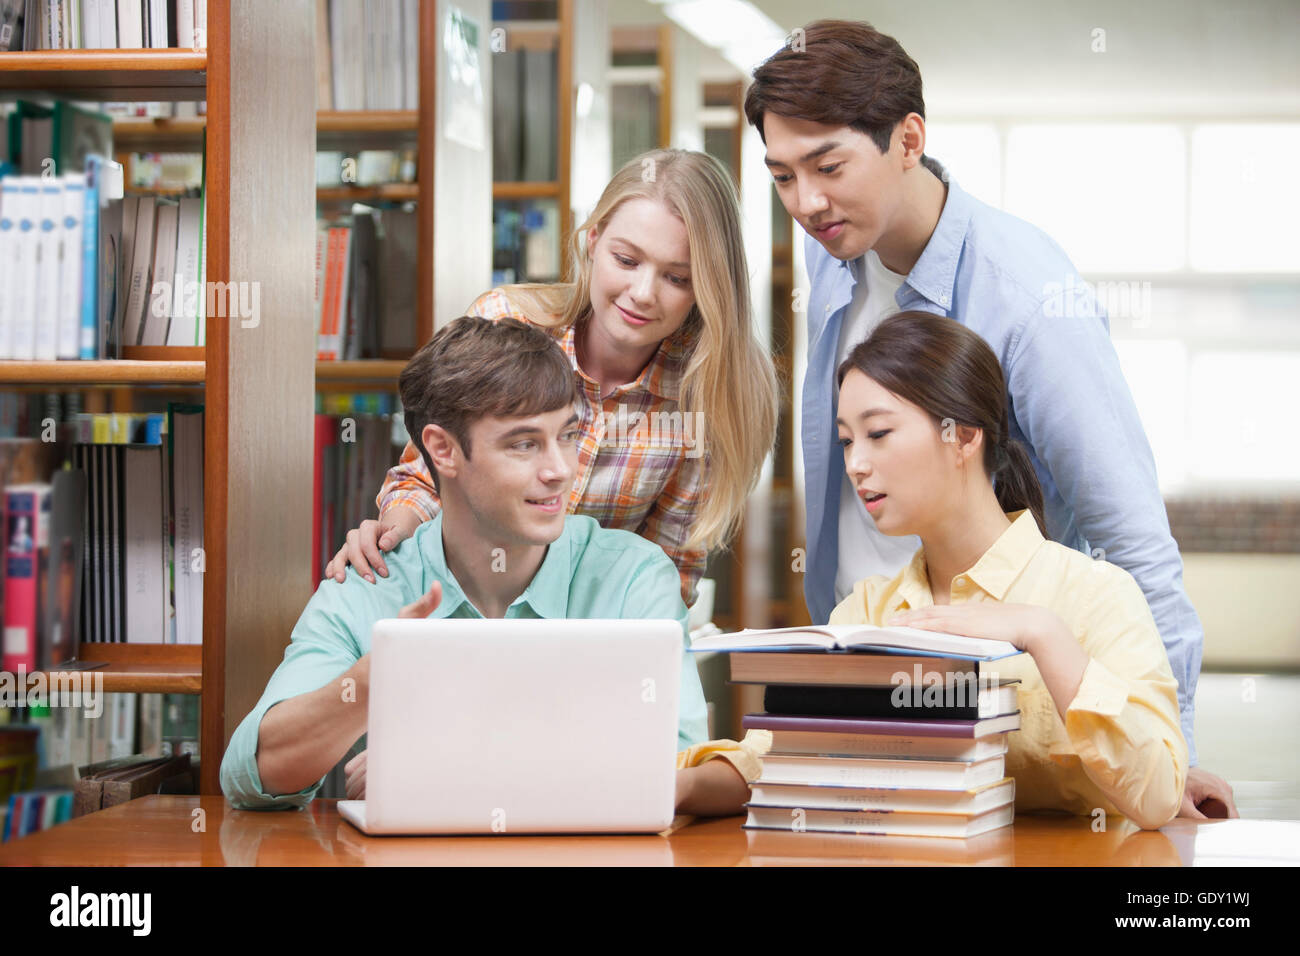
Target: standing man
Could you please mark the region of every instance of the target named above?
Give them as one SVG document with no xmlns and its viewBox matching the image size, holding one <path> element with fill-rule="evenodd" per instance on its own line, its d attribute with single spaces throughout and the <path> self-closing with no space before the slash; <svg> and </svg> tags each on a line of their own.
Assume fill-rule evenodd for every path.
<svg viewBox="0 0 1300 956">
<path fill-rule="evenodd" d="M 823 623 L 856 581 L 875 574 L 894 576 L 920 545 L 918 538 L 890 538 L 879 532 L 847 477 L 835 437 L 835 370 L 848 353 L 888 314 L 915 309 L 948 316 L 978 332 L 997 353 L 1007 378 L 1011 438 L 1026 443 L 1042 486 L 1048 531 L 1055 540 L 1118 565 L 1138 580 L 1160 629 L 1179 688 L 1181 722 L 1192 765 L 1180 816 L 1237 815 L 1227 782 L 1196 767 L 1192 711 L 1203 643 L 1202 626 L 1182 587 L 1182 566 L 1157 483 L 1154 460 L 1110 339 L 1107 316 L 1093 299 L 1062 304 L 1060 290 L 1084 284 L 1064 252 L 1041 230 L 968 196 L 925 151 L 925 123 L 920 70 L 895 40 L 858 21 L 815 21 L 756 70 L 744 104 L 747 118 L 762 136 L 779 197 L 807 234 L 809 363 L 803 390 L 802 440 L 805 469 L 808 566 L 804 589 L 812 620 Z"/>
</svg>

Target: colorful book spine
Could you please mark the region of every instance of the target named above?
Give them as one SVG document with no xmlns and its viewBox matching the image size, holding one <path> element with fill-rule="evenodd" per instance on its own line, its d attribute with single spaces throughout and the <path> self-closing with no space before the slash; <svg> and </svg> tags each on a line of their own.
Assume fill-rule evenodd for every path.
<svg viewBox="0 0 1300 956">
<path fill-rule="evenodd" d="M 21 668 L 29 672 L 37 669 L 39 605 L 40 562 L 42 549 L 47 546 L 50 488 L 48 484 L 12 485 L 5 493 L 7 517 L 5 531 L 4 633 L 2 666 L 4 671 L 13 672 Z"/>
</svg>

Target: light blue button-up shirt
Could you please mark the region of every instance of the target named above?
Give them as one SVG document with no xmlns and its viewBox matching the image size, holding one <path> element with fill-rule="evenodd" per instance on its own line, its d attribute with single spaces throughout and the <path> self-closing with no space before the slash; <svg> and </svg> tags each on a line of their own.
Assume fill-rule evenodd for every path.
<svg viewBox="0 0 1300 956">
<path fill-rule="evenodd" d="M 349 566 L 345 582 L 324 579 L 295 626 L 283 660 L 271 677 L 261 699 L 235 730 L 221 764 L 221 787 L 234 806 L 242 809 L 303 807 L 311 800 L 324 778 L 296 794 L 276 795 L 263 792 L 256 759 L 259 727 L 266 712 L 277 703 L 317 689 L 338 678 L 370 650 L 372 624 L 381 619 L 397 617 L 401 609 L 426 593 L 435 580 L 443 582 L 442 599 L 430 619 L 483 617 L 465 595 L 445 562 L 441 513 L 384 558 L 389 574 L 369 584 Z M 677 568 L 658 545 L 629 532 L 602 528 L 589 516 L 567 516 L 562 535 L 549 545 L 543 562 L 524 592 L 506 609 L 505 618 L 590 619 L 677 619 L 683 631 L 684 649 L 690 642 Z M 707 710 L 693 654 L 683 652 L 679 700 L 679 751 L 707 739 Z"/>
<path fill-rule="evenodd" d="M 1055 241 L 1034 226 L 982 203 L 949 181 L 947 198 L 934 234 L 895 297 L 899 310 L 920 310 L 953 318 L 980 334 L 998 356 L 1007 381 L 1010 437 L 1026 443 L 1043 491 L 1047 530 L 1054 540 L 1125 568 L 1141 586 L 1165 644 L 1178 688 L 1182 727 L 1194 766 L 1193 704 L 1203 645 L 1201 623 L 1183 588 L 1181 556 L 1170 532 L 1150 447 L 1109 336 L 1108 319 L 1071 263 Z M 806 599 L 813 622 L 826 622 L 834 605 L 843 456 L 836 439 L 836 344 L 855 281 L 848 263 L 834 258 L 811 236 L 804 239 L 811 288 L 808 298 L 808 366 L 803 391 L 802 441 L 806 487 L 807 550 Z M 895 575 L 901 568 L 882 568 L 880 573 Z"/>
</svg>

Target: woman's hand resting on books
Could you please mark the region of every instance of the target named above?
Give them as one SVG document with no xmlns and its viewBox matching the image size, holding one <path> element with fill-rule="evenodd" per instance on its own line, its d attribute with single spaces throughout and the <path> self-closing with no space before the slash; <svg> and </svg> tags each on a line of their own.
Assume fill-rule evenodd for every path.
<svg viewBox="0 0 1300 956">
<path fill-rule="evenodd" d="M 1023 604 L 976 601 L 952 605 L 936 605 L 903 611 L 885 622 L 889 626 L 904 626 L 965 636 L 1005 641 L 1032 655 L 1050 642 L 1058 642 L 1063 638 L 1077 644 L 1068 628 L 1058 615 L 1046 608 Z"/>
<path fill-rule="evenodd" d="M 887 625 L 912 627 L 980 638 L 1003 640 L 1030 654 L 1063 719 L 1077 693 L 1090 659 L 1063 620 L 1049 609 L 1030 605 L 992 602 L 969 602 L 956 605 L 938 605 L 905 611 L 888 620 Z"/>
<path fill-rule="evenodd" d="M 364 520 L 359 528 L 349 531 L 345 544 L 326 566 L 325 577 L 332 577 L 339 583 L 344 582 L 347 567 L 350 563 L 369 582 L 374 583 L 373 569 L 386 578 L 388 571 L 381 552 L 391 551 L 402 541 L 411 536 L 421 523 L 420 515 L 408 507 L 392 507 L 377 519 Z"/>
</svg>

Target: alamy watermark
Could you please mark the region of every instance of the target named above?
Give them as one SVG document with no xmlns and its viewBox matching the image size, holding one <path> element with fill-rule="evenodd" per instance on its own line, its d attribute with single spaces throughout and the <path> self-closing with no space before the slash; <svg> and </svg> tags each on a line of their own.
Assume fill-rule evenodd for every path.
<svg viewBox="0 0 1300 956">
<path fill-rule="evenodd" d="M 704 413 L 699 411 L 650 412 L 632 411 L 620 404 L 616 410 L 603 412 L 604 428 L 601 440 L 602 447 L 623 447 L 636 443 L 662 448 L 685 447 L 687 458 L 700 458 L 704 453 Z"/>
<path fill-rule="evenodd" d="M 911 673 L 899 671 L 891 675 L 890 682 L 894 689 L 889 697 L 893 708 L 953 708 L 978 707 L 980 690 L 998 686 L 997 674 L 979 674 L 975 672 L 923 671 L 919 663 L 914 665 Z"/>
<path fill-rule="evenodd" d="M 240 318 L 241 328 L 256 328 L 260 323 L 260 281 L 210 282 L 205 283 L 205 317 Z M 151 312 L 156 317 L 196 315 L 201 283 L 193 280 L 186 281 L 179 273 L 174 281 L 160 280 L 154 282 L 151 289 L 152 297 Z"/>
<path fill-rule="evenodd" d="M 1062 282 L 1048 282 L 1043 285 L 1043 313 L 1045 318 L 1061 318 L 1092 317 L 1101 309 L 1112 319 L 1130 320 L 1140 326 L 1149 321 L 1151 314 L 1151 283 L 1147 281 L 1122 280 L 1091 283 L 1067 274 Z"/>
<path fill-rule="evenodd" d="M 104 713 L 103 673 L 97 671 L 79 671 L 46 673 L 40 670 L 30 674 L 21 666 L 14 672 L 0 672 L 0 706 L 5 708 L 22 706 L 81 707 L 87 717 L 98 718 Z"/>
</svg>

